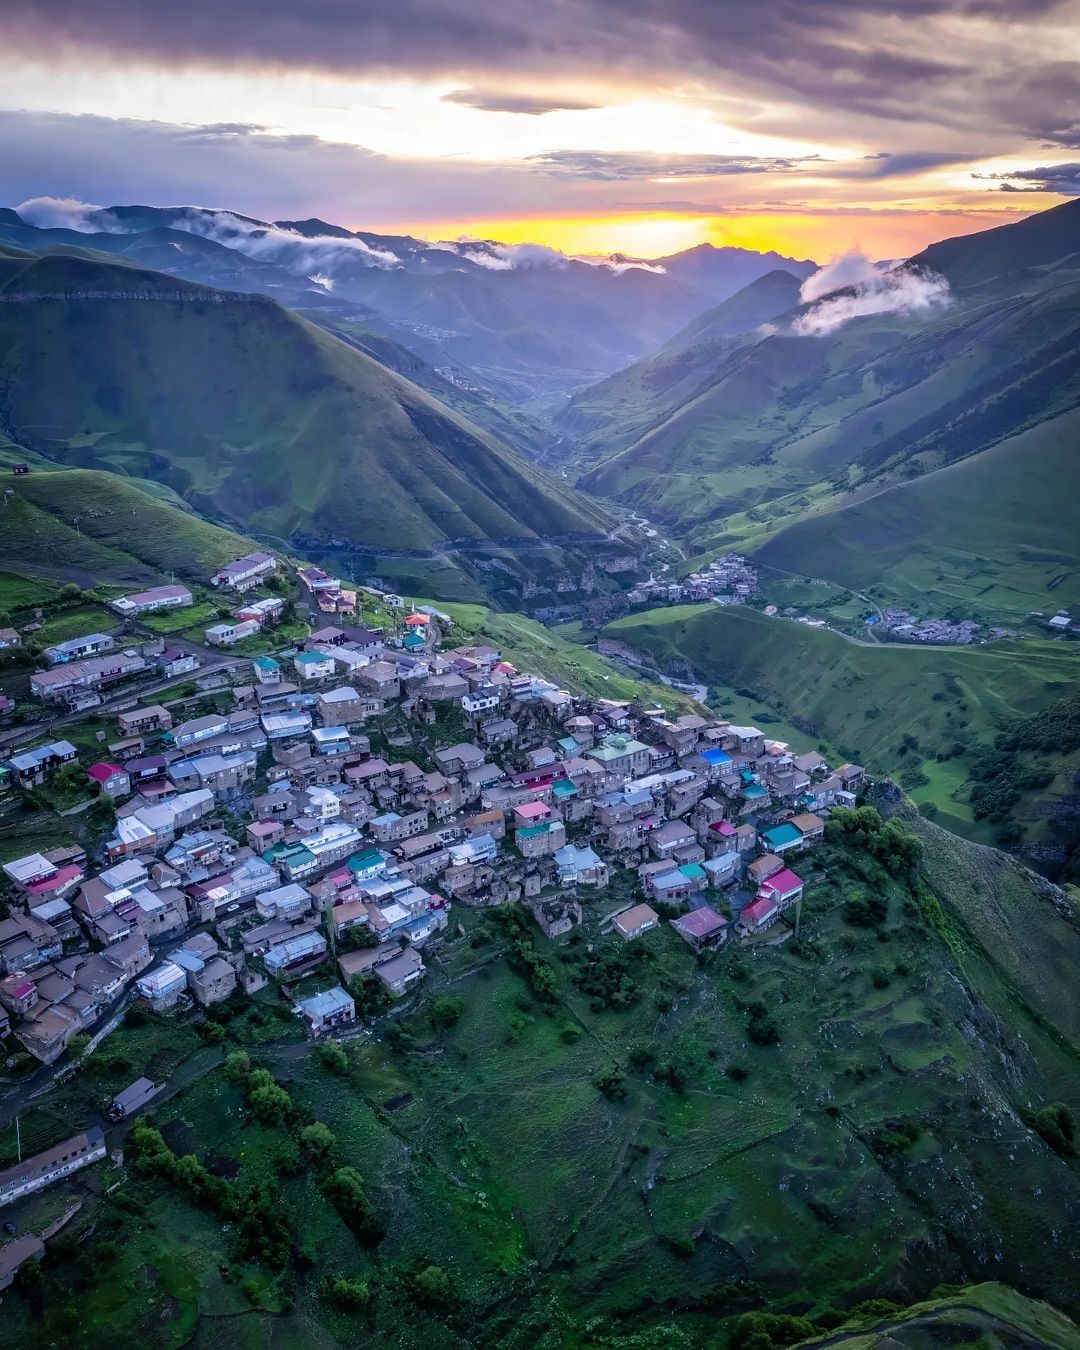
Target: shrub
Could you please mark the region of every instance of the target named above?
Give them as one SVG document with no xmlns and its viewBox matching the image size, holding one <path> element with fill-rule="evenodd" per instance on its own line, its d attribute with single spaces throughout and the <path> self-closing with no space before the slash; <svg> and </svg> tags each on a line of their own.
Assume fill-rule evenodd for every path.
<svg viewBox="0 0 1080 1350">
<path fill-rule="evenodd" d="M 452 1305 L 454 1296 L 449 1276 L 442 1267 L 431 1265 L 420 1270 L 414 1275 L 411 1283 L 412 1293 L 416 1301 L 428 1307 L 436 1309 L 445 1309 Z"/>
<path fill-rule="evenodd" d="M 321 1044 L 318 1048 L 317 1054 L 320 1061 L 330 1072 L 343 1076 L 348 1070 L 348 1057 L 342 1046 L 335 1042 L 329 1041 Z"/>
<path fill-rule="evenodd" d="M 464 1010 L 464 1001 L 458 997 L 441 997 L 435 1001 L 430 1014 L 430 1019 L 434 1027 L 441 1030 L 450 1029 L 458 1023 Z"/>
<path fill-rule="evenodd" d="M 1076 1155 L 1077 1127 L 1075 1117 L 1069 1106 L 1061 1102 L 1056 1102 L 1033 1112 L 1025 1112 L 1023 1116 L 1026 1123 L 1037 1132 L 1052 1149 L 1061 1155 L 1071 1157 Z"/>
<path fill-rule="evenodd" d="M 333 1304 L 344 1311 L 356 1313 L 364 1310 L 370 1305 L 372 1298 L 370 1286 L 365 1281 L 342 1278 L 333 1278 L 327 1281 L 326 1289 L 328 1297 Z"/>
<path fill-rule="evenodd" d="M 593 1080 L 594 1084 L 599 1092 L 610 1100 L 623 1100 L 628 1095 L 624 1077 L 618 1069 L 602 1070 Z"/>
</svg>

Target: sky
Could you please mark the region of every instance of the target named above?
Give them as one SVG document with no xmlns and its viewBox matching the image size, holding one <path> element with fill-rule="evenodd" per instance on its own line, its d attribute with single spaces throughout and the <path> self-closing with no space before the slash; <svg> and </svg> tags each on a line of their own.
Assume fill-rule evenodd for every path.
<svg viewBox="0 0 1080 1350">
<path fill-rule="evenodd" d="M 1007 222 L 1080 194 L 1080 8 L 1076 0 L 622 0 L 187 0 L 179 6 L 139 0 L 4 0 L 0 56 L 0 173 L 5 205 L 50 196 L 101 204 L 191 204 L 225 207 L 266 220 L 321 218 L 350 228 L 442 239 L 473 237 L 544 243 L 571 252 L 657 257 L 701 243 L 732 244 L 820 261 L 856 246 L 878 259 L 907 256 L 934 240 Z"/>
</svg>

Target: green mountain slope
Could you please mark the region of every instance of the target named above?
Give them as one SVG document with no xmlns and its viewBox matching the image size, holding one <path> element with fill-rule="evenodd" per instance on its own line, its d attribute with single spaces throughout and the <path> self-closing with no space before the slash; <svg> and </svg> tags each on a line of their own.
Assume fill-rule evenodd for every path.
<svg viewBox="0 0 1080 1350">
<path fill-rule="evenodd" d="M 666 344 L 666 349 L 683 349 L 717 337 L 734 337 L 748 333 L 794 308 L 799 302 L 800 278 L 782 269 L 775 269 L 752 282 L 720 304 L 697 317 Z"/>
<path fill-rule="evenodd" d="M 850 588 L 879 586 L 901 606 L 928 606 L 942 613 L 955 606 L 1002 621 L 1019 623 L 1030 611 L 1071 601 L 1080 593 L 1080 568 L 1076 521 L 1062 505 L 1062 492 L 1069 493 L 1080 473 L 1080 409 L 1075 408 L 995 444 L 983 452 L 910 481 L 897 482 L 860 500 L 796 520 L 755 550 L 757 559 L 782 570 L 831 580 Z"/>
<path fill-rule="evenodd" d="M 237 522 L 261 537 L 330 542 L 420 554 L 461 542 L 479 548 L 492 541 L 596 541 L 609 528 L 606 513 L 531 467 L 492 437 L 375 361 L 263 297 L 215 292 L 154 273 L 57 256 L 34 260 L 5 280 L 0 296 L 0 424 L 18 441 L 70 465 L 107 468 L 164 482 L 205 513 Z"/>
<path fill-rule="evenodd" d="M 975 819 L 968 799 L 971 765 L 1006 723 L 1055 704 L 1080 681 L 1080 648 L 1051 641 L 1019 640 L 982 648 L 861 645 L 833 632 L 767 616 L 752 609 L 693 604 L 642 612 L 608 624 L 603 634 L 648 654 L 669 673 L 689 666 L 697 680 L 726 689 L 744 691 L 756 701 L 751 708 L 777 715 L 846 756 L 874 770 L 893 773 L 916 801 L 937 813 L 935 818 L 963 834 L 989 841 L 996 831 Z M 1038 791 L 1025 791 L 1009 812 L 1010 821 L 1033 847 L 1057 839 L 1045 804 L 1069 795 L 1080 760 L 1080 749 L 1068 748 L 1042 756 L 1038 766 L 1050 777 Z"/>
<path fill-rule="evenodd" d="M 946 1295 L 921 1302 L 896 1313 L 864 1316 L 826 1336 L 799 1343 L 806 1348 L 836 1346 L 851 1350 L 873 1350 L 877 1347 L 901 1347 L 905 1350 L 930 1350 L 934 1347 L 977 1346 L 1045 1347 L 1049 1350 L 1075 1350 L 1080 1344 L 1080 1328 L 1051 1305 L 1024 1297 L 1005 1285 L 989 1283 L 955 1289 Z"/>
<path fill-rule="evenodd" d="M 99 584 L 155 584 L 168 574 L 189 582 L 203 582 L 217 568 L 254 548 L 252 540 L 207 522 L 170 501 L 166 489 L 152 494 L 131 480 L 113 474 L 91 470 L 34 471 L 7 483 L 0 515 L 0 573 L 75 583 L 87 588 Z"/>
<path fill-rule="evenodd" d="M 579 396 L 564 417 L 569 432 L 590 437 L 587 449 L 609 436 L 615 453 L 585 474 L 582 486 L 639 508 L 700 551 L 754 543 L 813 512 L 839 508 L 889 484 L 914 479 L 990 449 L 1080 405 L 1080 255 L 1076 254 L 1080 204 L 1072 203 L 1019 224 L 935 246 L 913 262 L 935 268 L 952 281 L 951 304 L 935 315 L 858 317 L 827 336 L 798 337 L 783 318 L 775 335 L 741 345 L 701 344 L 635 368 Z M 989 520 L 1012 508 L 1019 519 L 1040 513 L 1044 488 L 1035 476 L 1015 484 L 1021 495 L 995 494 L 995 474 L 987 469 L 982 482 L 989 494 Z M 959 531 L 993 551 L 991 537 L 970 505 Z M 1065 493 L 1075 488 L 1077 464 L 1060 461 Z"/>
</svg>

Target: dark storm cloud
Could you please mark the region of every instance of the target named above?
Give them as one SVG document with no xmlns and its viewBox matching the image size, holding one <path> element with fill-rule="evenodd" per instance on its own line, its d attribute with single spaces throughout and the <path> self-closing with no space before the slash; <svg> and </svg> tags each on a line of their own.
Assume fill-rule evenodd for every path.
<svg viewBox="0 0 1080 1350">
<path fill-rule="evenodd" d="M 190 64 L 228 68 L 316 69 L 343 74 L 391 72 L 455 76 L 482 89 L 516 75 L 531 76 L 526 102 L 544 101 L 534 79 L 642 77 L 654 82 L 700 79 L 725 87 L 755 89 L 777 98 L 886 118 L 926 118 L 957 126 L 976 125 L 987 115 L 1006 128 L 1068 143 L 1078 130 L 1061 109 L 1080 106 L 1080 67 L 1074 62 L 1048 63 L 1049 53 L 1032 40 L 1040 20 L 1069 17 L 1073 0 L 760 0 L 752 6 L 727 0 L 501 0 L 498 5 L 472 0 L 321 0 L 229 0 L 189 0 L 177 6 L 141 0 L 5 0 L 5 43 L 27 52 L 90 52 L 148 59 L 170 66 Z M 934 23 L 960 17 L 973 22 L 976 32 L 952 28 L 945 41 Z"/>
<path fill-rule="evenodd" d="M 693 178 L 761 173 L 777 173 L 799 171 L 806 165 L 817 165 L 823 162 L 819 156 L 810 156 L 800 160 L 770 157 L 752 157 L 700 155 L 686 156 L 627 152 L 552 151 L 542 155 L 530 156 L 526 162 L 554 176 L 586 179 L 594 181 L 624 181 Z"/>
<path fill-rule="evenodd" d="M 996 182 L 1002 192 L 1047 192 L 1070 196 L 1080 196 L 1080 163 L 1064 163 L 1056 165 L 1036 167 L 1005 173 L 972 174 L 973 178 Z"/>
</svg>

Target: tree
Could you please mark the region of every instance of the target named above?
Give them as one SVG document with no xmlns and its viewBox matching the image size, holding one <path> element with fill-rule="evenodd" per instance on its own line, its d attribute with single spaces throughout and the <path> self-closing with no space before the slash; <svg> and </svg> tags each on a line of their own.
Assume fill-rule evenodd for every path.
<svg viewBox="0 0 1080 1350">
<path fill-rule="evenodd" d="M 300 1139 L 302 1144 L 306 1151 L 315 1159 L 323 1159 L 329 1155 L 334 1146 L 336 1139 L 332 1131 L 323 1122 L 317 1121 L 305 1127 L 301 1132 Z"/>
<path fill-rule="evenodd" d="M 340 1308 L 349 1312 L 360 1312 L 370 1304 L 372 1297 L 370 1286 L 365 1281 L 342 1278 L 333 1278 L 327 1281 L 327 1293 L 331 1301 Z"/>
<path fill-rule="evenodd" d="M 368 973 L 351 979 L 348 987 L 356 1005 L 358 1015 L 369 1018 L 377 1017 L 386 1011 L 391 1005 L 391 996 L 384 982 L 376 975 Z"/>
<path fill-rule="evenodd" d="M 241 1086 L 246 1080 L 251 1071 L 251 1062 L 250 1057 L 245 1051 L 234 1051 L 227 1056 L 224 1063 L 224 1070 L 229 1082 L 234 1086 Z"/>
<path fill-rule="evenodd" d="M 455 1026 L 460 1019 L 464 1009 L 464 1001 L 459 997 L 441 997 L 435 1001 L 430 1014 L 430 1019 L 434 1027 L 441 1030 L 446 1030 Z"/>
<path fill-rule="evenodd" d="M 348 1058 L 342 1046 L 333 1041 L 327 1041 L 320 1045 L 317 1052 L 321 1063 L 331 1072 L 343 1076 L 348 1070 Z"/>
<path fill-rule="evenodd" d="M 275 1082 L 271 1074 L 265 1069 L 255 1069 L 250 1072 L 247 1081 L 247 1100 L 250 1108 L 255 1116 L 266 1123 L 277 1124 L 284 1120 L 292 1111 L 292 1101 L 287 1091 Z"/>
<path fill-rule="evenodd" d="M 413 1294 L 417 1302 L 434 1309 L 445 1309 L 453 1303 L 453 1292 L 448 1274 L 442 1267 L 431 1265 L 422 1269 L 414 1275 L 412 1283 Z"/>
<path fill-rule="evenodd" d="M 323 1183 L 323 1191 L 343 1220 L 362 1241 L 373 1244 L 379 1241 L 383 1234 L 383 1226 L 371 1208 L 366 1193 L 362 1176 L 356 1168 L 349 1166 L 337 1168 Z"/>
</svg>

